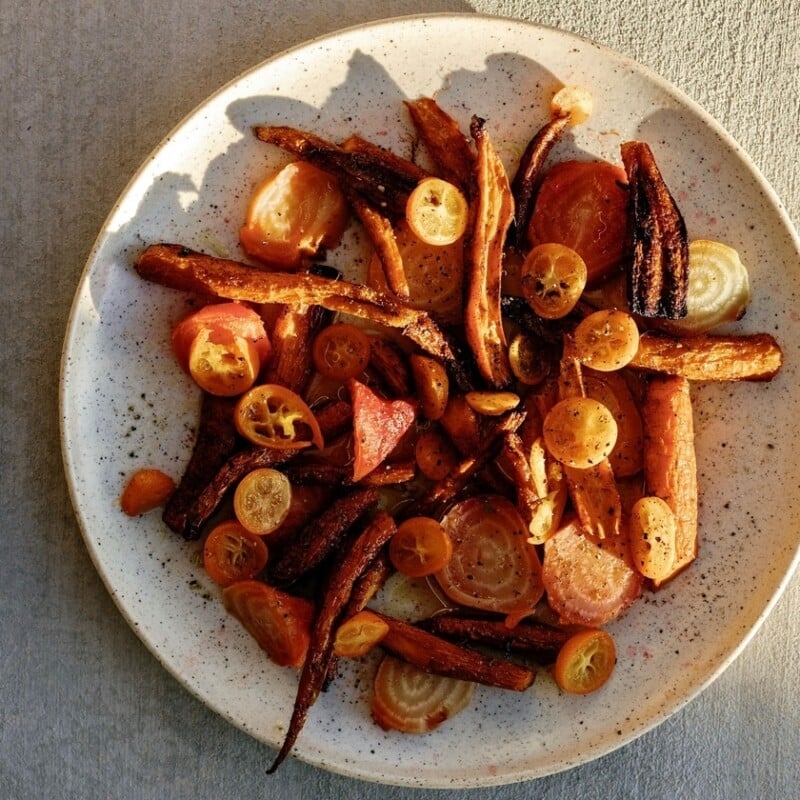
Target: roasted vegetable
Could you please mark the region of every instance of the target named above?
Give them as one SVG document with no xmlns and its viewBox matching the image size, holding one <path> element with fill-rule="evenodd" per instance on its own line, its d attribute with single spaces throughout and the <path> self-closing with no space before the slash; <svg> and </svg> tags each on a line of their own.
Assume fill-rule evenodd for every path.
<svg viewBox="0 0 800 800">
<path fill-rule="evenodd" d="M 524 691 L 532 684 L 535 674 L 532 670 L 505 660 L 485 656 L 475 651 L 447 641 L 415 625 L 384 615 L 378 615 L 388 623 L 389 630 L 380 643 L 383 648 L 394 655 L 430 673 L 514 691 Z"/>
<path fill-rule="evenodd" d="M 544 163 L 549 153 L 569 123 L 569 116 L 559 116 L 548 121 L 534 136 L 527 145 L 519 164 L 511 185 L 515 206 L 513 239 L 515 246 L 523 252 L 528 246 L 527 237 L 528 229 L 535 202 L 535 194 Z"/>
<path fill-rule="evenodd" d="M 671 319 L 679 319 L 687 315 L 688 269 L 688 238 L 683 218 L 659 171 L 650 147 L 644 142 L 630 141 L 622 144 L 621 153 L 630 186 L 632 260 L 629 273 L 629 299 L 632 312 L 647 317 L 665 317 Z"/>
<path fill-rule="evenodd" d="M 510 652 L 532 656 L 546 662 L 553 659 L 562 645 L 569 638 L 570 633 L 564 629 L 529 620 L 523 620 L 512 628 L 508 627 L 503 619 L 467 616 L 458 612 L 444 612 L 419 623 L 421 627 L 437 635 L 459 643 L 471 642 L 475 644 L 489 646 Z"/>
<path fill-rule="evenodd" d="M 697 471 L 694 438 L 694 425 L 689 383 L 685 378 L 674 376 L 660 376 L 652 379 L 648 386 L 642 410 L 645 434 L 644 445 L 644 468 L 646 489 L 649 494 L 665 501 L 675 515 L 675 530 L 674 561 L 667 575 L 654 582 L 654 586 L 659 587 L 687 566 L 696 558 L 698 545 L 697 535 L 698 499 Z"/>
<path fill-rule="evenodd" d="M 312 627 L 309 646 L 301 674 L 293 712 L 285 740 L 268 773 L 273 774 L 291 750 L 302 728 L 310 708 L 316 700 L 327 678 L 333 656 L 333 646 L 336 628 L 352 594 L 354 585 L 393 535 L 396 529 L 391 517 L 381 511 L 345 552 L 338 566 L 328 577 L 320 608 Z"/>
<path fill-rule="evenodd" d="M 335 175 L 345 190 L 353 190 L 364 196 L 374 207 L 395 218 L 402 217 L 408 195 L 419 180 L 420 170 L 412 165 L 412 169 L 398 169 L 398 157 L 393 154 L 384 153 L 380 148 L 359 146 L 348 150 L 311 133 L 286 126 L 264 126 L 255 126 L 254 133 L 263 142 L 275 145 Z"/>
<path fill-rule="evenodd" d="M 691 381 L 770 381 L 779 371 L 783 362 L 782 348 L 771 335 L 764 333 L 745 335 L 700 335 L 684 338 L 679 338 L 646 333 L 641 336 L 638 350 L 629 366 L 645 371 L 679 375 Z"/>
<path fill-rule="evenodd" d="M 338 548 L 347 533 L 358 520 L 368 511 L 376 507 L 380 496 L 374 488 L 358 488 L 334 501 L 320 516 L 313 520 L 288 543 L 281 554 L 280 558 L 269 566 L 269 580 L 279 586 L 289 585 L 313 569 Z"/>
<path fill-rule="evenodd" d="M 177 488 L 168 501 L 163 512 L 163 520 L 170 529 L 188 539 L 198 538 L 199 530 L 187 530 L 187 519 L 204 490 L 217 472 L 234 452 L 237 445 L 236 431 L 233 422 L 233 410 L 236 400 L 203 393 L 202 397 L 199 422 L 192 454 Z"/>
<path fill-rule="evenodd" d="M 215 258 L 176 244 L 156 244 L 148 247 L 134 263 L 140 277 L 171 288 L 256 303 L 317 304 L 334 311 L 344 312 L 389 327 L 398 328 L 428 354 L 440 359 L 451 369 L 457 381 L 466 386 L 471 383 L 441 330 L 426 313 L 403 306 L 395 299 L 363 285 L 321 277 L 316 275 L 260 271 L 231 260 Z"/>
<path fill-rule="evenodd" d="M 443 177 L 447 180 L 463 189 L 468 189 L 474 157 L 469 140 L 462 132 L 456 120 L 440 107 L 434 99 L 426 97 L 404 102 L 416 129 Z"/>
<path fill-rule="evenodd" d="M 506 388 L 513 379 L 507 353 L 507 345 L 502 323 L 500 304 L 503 252 L 507 232 L 513 218 L 513 200 L 505 169 L 492 143 L 484 120 L 473 116 L 471 131 L 477 147 L 477 158 L 471 193 L 472 219 L 465 246 L 465 259 L 467 290 L 464 322 L 467 340 L 474 355 L 478 369 L 485 381 L 495 389 Z"/>
</svg>

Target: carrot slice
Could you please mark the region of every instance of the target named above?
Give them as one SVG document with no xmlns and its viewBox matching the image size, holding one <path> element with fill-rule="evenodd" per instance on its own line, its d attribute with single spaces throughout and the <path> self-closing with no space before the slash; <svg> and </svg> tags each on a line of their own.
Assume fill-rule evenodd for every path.
<svg viewBox="0 0 800 800">
<path fill-rule="evenodd" d="M 163 505 L 175 491 L 176 485 L 173 479 L 163 471 L 156 469 L 148 468 L 139 470 L 133 474 L 124 488 L 120 501 L 123 512 L 129 516 L 136 516 Z"/>
</svg>

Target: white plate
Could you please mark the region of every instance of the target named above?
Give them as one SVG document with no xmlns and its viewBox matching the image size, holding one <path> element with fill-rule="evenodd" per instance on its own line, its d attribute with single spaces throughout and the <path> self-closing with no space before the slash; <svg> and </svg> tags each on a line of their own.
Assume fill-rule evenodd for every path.
<svg viewBox="0 0 800 800">
<path fill-rule="evenodd" d="M 138 467 L 157 466 L 178 477 L 189 455 L 198 408 L 198 394 L 176 368 L 167 346 L 171 324 L 186 310 L 185 296 L 139 281 L 130 264 L 145 243 L 166 240 L 237 257 L 236 235 L 251 188 L 281 156 L 256 140 L 249 129 L 256 123 L 281 123 L 306 128 L 338 141 L 354 131 L 407 155 L 411 139 L 401 100 L 431 93 L 466 127 L 473 112 L 487 119 L 494 140 L 511 170 L 528 138 L 547 117 L 547 100 L 563 82 L 587 85 L 596 97 L 596 114 L 553 152 L 556 159 L 578 151 L 617 161 L 621 140 L 648 140 L 685 216 L 691 237 L 715 237 L 736 246 L 752 273 L 753 303 L 739 330 L 773 332 L 786 348 L 786 368 L 772 384 L 708 385 L 695 387 L 701 505 L 699 561 L 661 593 L 648 595 L 610 628 L 619 646 L 619 667 L 604 690 L 584 698 L 562 696 L 545 674 L 523 696 L 479 688 L 469 709 L 428 737 L 385 733 L 370 721 L 365 690 L 371 665 L 345 674 L 315 705 L 294 753 L 329 770 L 380 782 L 432 787 L 474 787 L 533 778 L 578 765 L 629 742 L 679 709 L 727 667 L 757 629 L 788 581 L 798 558 L 798 392 L 798 241 L 776 197 L 745 154 L 707 114 L 666 82 L 621 55 L 566 33 L 500 18 L 436 15 L 375 23 L 316 40 L 260 65 L 221 89 L 179 125 L 143 165 L 118 202 L 101 232 L 78 288 L 65 342 L 61 391 L 64 459 L 77 514 L 94 562 L 123 614 L 153 653 L 189 690 L 236 725 L 271 746 L 279 745 L 292 707 L 297 678 L 291 670 L 274 668 L 222 608 L 217 591 L 196 564 L 196 550 L 166 530 L 157 512 L 129 521 L 117 508 L 123 479 Z M 359 263 L 363 256 L 357 237 L 350 237 L 333 263 Z"/>
</svg>

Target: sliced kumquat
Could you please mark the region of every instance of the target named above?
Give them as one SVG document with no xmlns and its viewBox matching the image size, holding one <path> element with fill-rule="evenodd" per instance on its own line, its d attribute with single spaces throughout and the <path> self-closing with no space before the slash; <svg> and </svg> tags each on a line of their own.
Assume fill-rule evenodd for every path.
<svg viewBox="0 0 800 800">
<path fill-rule="evenodd" d="M 636 568 L 642 575 L 659 583 L 663 582 L 672 574 L 676 560 L 676 545 L 677 521 L 674 513 L 666 501 L 658 497 L 646 496 L 636 501 L 631 509 L 629 528 L 629 538 L 631 557 Z"/>
<path fill-rule="evenodd" d="M 248 339 L 225 332 L 220 333 L 204 327 L 198 334 L 192 343 L 189 353 L 189 373 L 194 380 L 204 391 L 220 396 L 236 396 L 250 389 L 256 381 L 261 364 L 255 344 Z"/>
<path fill-rule="evenodd" d="M 428 420 L 437 420 L 441 418 L 446 408 L 449 395 L 449 379 L 446 371 L 442 364 L 434 359 L 424 355 L 412 354 L 409 358 L 414 384 L 422 413 Z"/>
<path fill-rule="evenodd" d="M 516 393 L 507 391 L 473 391 L 466 393 L 465 398 L 467 403 L 475 412 L 484 416 L 500 416 L 505 413 L 512 410 L 518 406 L 521 398 Z"/>
<path fill-rule="evenodd" d="M 322 434 L 318 423 L 312 411 L 301 397 L 294 392 L 279 384 L 263 384 L 252 388 L 241 397 L 236 406 L 234 414 L 234 422 L 239 433 L 254 444 L 281 449 L 300 449 L 314 445 L 321 450 L 324 445 Z"/>
<path fill-rule="evenodd" d="M 354 658 L 359 658 L 370 652 L 385 637 L 389 630 L 389 626 L 386 621 L 371 611 L 365 609 L 348 618 L 338 627 L 334 641 L 334 651 L 339 657 Z"/>
<path fill-rule="evenodd" d="M 627 365 L 635 356 L 639 346 L 639 331 L 635 320 L 629 313 L 618 309 L 605 309 L 594 312 L 582 320 L 575 329 L 573 337 L 574 354 L 583 364 L 599 371 L 616 371 Z"/>
<path fill-rule="evenodd" d="M 268 550 L 262 538 L 252 533 L 235 520 L 229 520 L 216 525 L 207 536 L 203 548 L 203 565 L 210 577 L 218 584 L 224 587 L 228 586 L 239 580 L 248 580 L 255 577 L 266 565 L 268 558 Z"/>
<path fill-rule="evenodd" d="M 602 629 L 587 629 L 574 634 L 560 649 L 553 668 L 553 675 L 559 687 L 564 691 L 575 694 L 587 694 L 597 690 L 607 682 L 613 672 L 616 662 L 616 649 L 612 636 Z"/>
<path fill-rule="evenodd" d="M 532 309 L 540 316 L 546 319 L 557 319 L 566 316 L 576 305 L 586 285 L 588 272 L 585 262 L 577 252 L 568 246 L 557 243 L 544 243 L 536 246 L 528 254 L 521 268 L 521 283 L 524 297 Z"/>
<path fill-rule="evenodd" d="M 392 563 L 398 571 L 410 577 L 417 578 L 433 574 L 444 568 L 452 557 L 453 547 L 449 534 L 437 520 L 429 517 L 413 517 L 403 521 L 398 527 L 389 544 L 389 556 Z"/>
<path fill-rule="evenodd" d="M 237 302 L 223 302 L 209 304 L 187 315 L 174 327 L 171 339 L 172 349 L 183 371 L 190 372 L 190 349 L 200 333 L 206 331 L 212 342 L 234 339 L 245 339 L 255 347 L 258 357 L 258 366 L 256 372 L 268 361 L 272 352 L 272 345 L 267 335 L 264 321 L 258 312 L 246 304 Z"/>
<path fill-rule="evenodd" d="M 454 243 L 462 237 L 466 229 L 469 214 L 467 200 L 459 188 L 453 184 L 440 178 L 431 177 L 422 179 L 409 196 L 406 207 L 406 221 L 416 235 L 425 243 L 436 246 L 446 246 Z"/>
<path fill-rule="evenodd" d="M 258 535 L 268 534 L 277 529 L 288 515 L 291 504 L 292 487 L 288 479 L 281 471 L 270 468 L 260 468 L 249 473 L 240 481 L 235 490 L 233 500 L 234 512 L 238 521 L 249 531 Z"/>
<path fill-rule="evenodd" d="M 371 347 L 369 338 L 363 330 L 350 323 L 340 322 L 328 326 L 317 335 L 312 346 L 312 358 L 317 371 L 325 377 L 341 381 L 356 377 L 364 371 L 369 363 Z"/>
<path fill-rule="evenodd" d="M 553 457 L 568 466 L 578 469 L 586 469 L 596 465 L 610 455 L 616 443 L 617 437 L 617 424 L 611 412 L 600 402 L 588 397 L 571 397 L 560 401 L 548 412 L 543 424 L 543 434 L 546 447 Z"/>
</svg>

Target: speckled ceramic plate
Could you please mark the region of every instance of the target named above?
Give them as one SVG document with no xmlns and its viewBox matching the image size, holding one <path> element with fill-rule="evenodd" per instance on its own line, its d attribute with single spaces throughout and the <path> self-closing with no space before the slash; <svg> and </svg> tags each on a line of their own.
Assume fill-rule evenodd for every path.
<svg viewBox="0 0 800 800">
<path fill-rule="evenodd" d="M 718 238 L 735 246 L 752 272 L 753 302 L 739 330 L 773 332 L 786 348 L 786 368 L 772 384 L 695 386 L 701 502 L 699 562 L 658 594 L 650 594 L 610 627 L 618 645 L 620 663 L 605 689 L 585 698 L 563 696 L 545 674 L 523 696 L 479 687 L 470 708 L 427 737 L 385 733 L 370 721 L 366 691 L 373 662 L 351 668 L 317 702 L 295 749 L 298 757 L 330 770 L 380 782 L 431 787 L 474 787 L 533 778 L 581 764 L 623 745 L 662 721 L 701 691 L 731 663 L 770 610 L 796 565 L 800 525 L 797 481 L 800 398 L 798 375 L 798 242 L 777 199 L 745 154 L 709 116 L 666 82 L 626 58 L 576 36 L 511 20 L 465 15 L 389 20 L 346 31 L 304 45 L 258 66 L 217 92 L 177 127 L 139 170 L 113 210 L 94 248 L 77 291 L 65 343 L 62 382 L 63 450 L 74 502 L 91 556 L 122 612 L 152 652 L 189 690 L 236 725 L 271 746 L 281 742 L 297 686 L 294 672 L 271 666 L 253 642 L 223 611 L 217 590 L 198 567 L 196 545 L 184 543 L 165 529 L 157 512 L 127 520 L 117 508 L 122 483 L 135 468 L 154 465 L 178 477 L 190 453 L 199 395 L 176 368 L 167 345 L 171 326 L 187 308 L 185 296 L 139 281 L 130 264 L 145 243 L 170 240 L 215 253 L 238 256 L 237 233 L 249 192 L 281 157 L 250 134 L 255 123 L 282 123 L 313 130 L 336 141 L 356 132 L 408 156 L 411 138 L 402 100 L 431 93 L 466 126 L 473 112 L 483 116 L 510 170 L 525 143 L 547 116 L 547 102 L 555 88 L 566 82 L 590 86 L 597 102 L 594 116 L 556 148 L 554 159 L 578 153 L 617 161 L 621 141 L 634 137 L 650 142 L 693 236 Z M 330 260 L 350 269 L 363 263 L 362 244 L 353 234 Z"/>
</svg>

